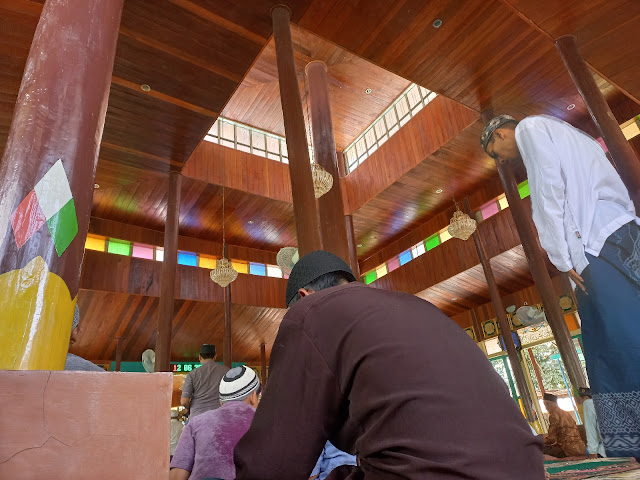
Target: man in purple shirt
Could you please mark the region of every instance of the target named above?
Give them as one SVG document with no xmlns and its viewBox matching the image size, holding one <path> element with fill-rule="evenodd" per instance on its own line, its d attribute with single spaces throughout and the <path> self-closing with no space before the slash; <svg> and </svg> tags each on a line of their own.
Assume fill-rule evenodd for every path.
<svg viewBox="0 0 640 480">
<path fill-rule="evenodd" d="M 221 408 L 205 412 L 191 419 L 183 431 L 171 462 L 170 480 L 201 480 L 207 478 L 216 478 L 224 480 L 233 480 L 236 474 L 233 455 L 236 444 L 249 428 L 257 406 L 261 387 L 257 376 L 251 368 L 241 366 L 229 370 L 221 380 L 219 389 Z"/>
</svg>

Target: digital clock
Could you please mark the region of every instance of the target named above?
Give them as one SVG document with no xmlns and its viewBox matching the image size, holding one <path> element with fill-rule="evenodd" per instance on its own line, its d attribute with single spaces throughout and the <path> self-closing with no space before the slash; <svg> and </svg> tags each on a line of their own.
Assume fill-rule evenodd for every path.
<svg viewBox="0 0 640 480">
<path fill-rule="evenodd" d="M 172 361 L 172 371 L 175 373 L 187 373 L 193 370 L 202 366 L 202 364 L 198 362 L 187 362 L 173 363 Z"/>
</svg>

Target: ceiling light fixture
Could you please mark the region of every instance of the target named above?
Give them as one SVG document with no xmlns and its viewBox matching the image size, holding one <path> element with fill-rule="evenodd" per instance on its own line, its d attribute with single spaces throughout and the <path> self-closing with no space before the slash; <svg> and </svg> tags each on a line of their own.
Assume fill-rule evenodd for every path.
<svg viewBox="0 0 640 480">
<path fill-rule="evenodd" d="M 101 186 L 97 183 L 94 183 L 94 189 L 99 189 L 100 187 Z"/>
<path fill-rule="evenodd" d="M 433 24 L 432 24 L 435 29 L 440 28 L 442 26 L 443 22 L 441 19 L 437 19 L 435 20 L 434 20 Z"/>
<path fill-rule="evenodd" d="M 570 111 L 571 110 L 573 110 L 576 106 L 575 104 L 571 104 L 567 106 L 566 109 Z"/>
<path fill-rule="evenodd" d="M 253 220 L 249 220 L 247 223 L 251 225 L 252 224 L 254 224 L 254 221 Z"/>
<path fill-rule="evenodd" d="M 365 91 L 365 95 L 366 93 L 367 95 L 372 93 L 372 89 L 371 88 L 367 88 Z"/>
<path fill-rule="evenodd" d="M 357 247 L 360 248 L 364 245 L 362 244 L 358 244 Z"/>
<path fill-rule="evenodd" d="M 456 301 L 459 299 L 456 297 L 452 297 L 451 299 L 452 301 Z"/>
<path fill-rule="evenodd" d="M 152 89 L 151 88 L 148 84 L 142 84 L 141 87 L 142 90 L 146 92 L 148 92 Z"/>
<path fill-rule="evenodd" d="M 440 194 L 443 193 L 443 189 L 441 188 L 437 189 L 435 192 L 436 194 Z"/>
</svg>

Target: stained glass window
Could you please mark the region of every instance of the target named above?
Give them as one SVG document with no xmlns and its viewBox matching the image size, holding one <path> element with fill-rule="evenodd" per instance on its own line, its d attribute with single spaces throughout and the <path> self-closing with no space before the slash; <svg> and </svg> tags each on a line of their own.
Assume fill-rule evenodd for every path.
<svg viewBox="0 0 640 480">
<path fill-rule="evenodd" d="M 131 256 L 131 243 L 126 241 L 114 239 L 109 239 L 107 251 L 109 253 L 127 256 Z"/>
<path fill-rule="evenodd" d="M 189 252 L 178 252 L 178 264 L 189 266 L 197 266 L 198 262 L 197 256 L 195 253 Z"/>
</svg>

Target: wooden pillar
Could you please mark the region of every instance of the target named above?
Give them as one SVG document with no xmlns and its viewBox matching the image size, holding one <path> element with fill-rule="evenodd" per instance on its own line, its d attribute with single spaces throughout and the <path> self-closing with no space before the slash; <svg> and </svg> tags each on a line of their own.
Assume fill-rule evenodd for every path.
<svg viewBox="0 0 640 480">
<path fill-rule="evenodd" d="M 524 203 L 520 197 L 511 164 L 496 162 L 497 169 L 509 204 L 509 208 L 521 241 L 533 279 L 542 299 L 548 323 L 552 331 L 571 382 L 575 388 L 586 385 L 582 368 L 562 311 L 543 256 L 543 252 L 538 242 L 537 233 L 532 219 L 531 212 L 526 209 Z M 481 115 L 486 123 L 493 117 L 492 111 L 484 111 Z"/>
<path fill-rule="evenodd" d="M 531 349 L 529 349 L 529 354 L 532 364 L 542 395 L 546 394 L 545 393 L 545 390 L 540 370 L 534 355 Z"/>
<path fill-rule="evenodd" d="M 58 0 L 45 3 L 33 38 L 0 166 L 0 326 L 0 369 L 58 370 L 64 368 L 77 296 L 94 188 L 96 166 L 107 106 L 123 0 L 104 1 L 100 0 Z"/>
<path fill-rule="evenodd" d="M 164 236 L 164 256 L 162 268 L 161 288 L 159 302 L 158 331 L 155 350 L 156 354 L 155 372 L 170 372 L 171 339 L 174 310 L 175 281 L 177 266 L 177 255 L 181 183 L 182 175 L 178 172 L 173 171 L 169 173 L 167 211 Z"/>
<path fill-rule="evenodd" d="M 121 371 L 121 365 L 123 350 L 122 346 L 123 342 L 123 341 L 122 337 L 117 337 L 116 351 L 115 360 L 115 371 Z"/>
<path fill-rule="evenodd" d="M 556 40 L 556 46 L 574 83 L 585 103 L 613 159 L 621 178 L 626 186 L 632 199 L 638 208 L 640 205 L 640 163 L 631 146 L 624 136 L 615 118 L 594 79 L 591 71 L 577 48 L 575 35 L 565 35 Z"/>
<path fill-rule="evenodd" d="M 294 215 L 299 253 L 301 257 L 313 251 L 322 249 L 322 245 L 317 210 L 317 205 L 314 192 L 304 118 L 295 63 L 294 52 L 290 28 L 290 20 L 291 12 L 286 5 L 276 5 L 271 10 L 278 74 L 287 148 L 289 157 L 289 169 L 291 181 Z"/>
<path fill-rule="evenodd" d="M 536 416 L 535 412 L 517 351 L 511 333 L 512 332 L 490 262 L 488 258 L 478 229 L 472 234 L 476 249 L 489 289 L 491 299 L 497 316 L 509 359 L 523 404 L 525 414 L 528 420 L 532 422 L 536 420 Z M 468 199 L 464 198 L 464 206 L 467 214 L 473 218 L 473 213 L 471 210 Z"/>
<path fill-rule="evenodd" d="M 357 240 L 355 234 L 352 215 L 345 213 L 344 218 L 349 250 L 349 264 L 357 280 L 360 281 L 360 276 Z M 336 155 L 339 175 L 343 179 L 347 174 L 347 170 L 343 152 L 336 151 Z M 344 196 L 343 198 L 343 209 L 344 207 Z"/>
<path fill-rule="evenodd" d="M 348 263 L 350 262 L 350 252 L 344 212 L 344 205 L 340 183 L 337 156 L 332 122 L 326 63 L 319 61 L 312 61 L 306 67 L 309 91 L 311 120 L 315 161 L 325 169 L 334 179 L 334 184 L 330 191 L 318 199 L 318 209 L 322 242 L 324 250 L 333 253 Z"/>
<path fill-rule="evenodd" d="M 472 308 L 470 312 L 472 319 L 473 327 L 476 332 L 477 341 L 480 342 L 485 340 L 484 333 L 484 332 L 475 312 Z"/>
<path fill-rule="evenodd" d="M 232 335 L 231 312 L 231 283 L 228 286 L 223 288 L 224 292 L 224 327 L 223 350 L 223 361 L 224 365 L 231 369 L 232 365 Z M 223 255 L 225 258 L 229 258 L 228 249 L 228 244 L 224 245 Z"/>
<path fill-rule="evenodd" d="M 264 388 L 265 384 L 266 386 L 267 380 L 267 370 L 266 351 L 266 347 L 264 343 L 261 343 L 260 347 L 261 365 L 261 382 Z"/>
</svg>

